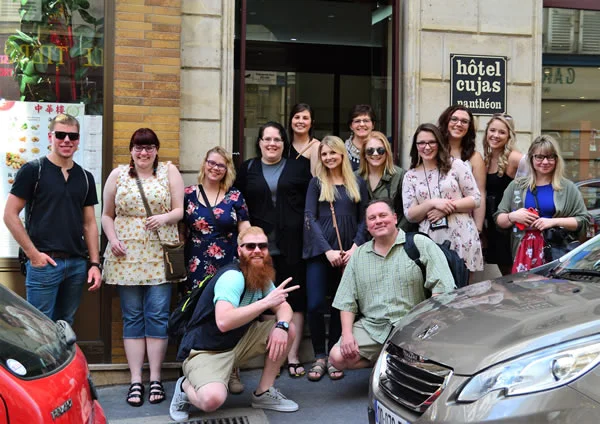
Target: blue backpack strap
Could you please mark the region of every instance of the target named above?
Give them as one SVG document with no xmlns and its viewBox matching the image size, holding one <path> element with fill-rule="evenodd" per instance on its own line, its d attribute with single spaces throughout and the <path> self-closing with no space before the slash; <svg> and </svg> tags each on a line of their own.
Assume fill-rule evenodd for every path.
<svg viewBox="0 0 600 424">
<path fill-rule="evenodd" d="M 417 234 L 423 234 L 412 232 L 407 232 L 404 247 L 405 251 L 411 260 L 412 259 L 415 263 L 420 269 L 423 277 L 423 281 L 426 282 L 426 269 L 424 264 L 420 260 L 420 253 L 414 241 L 414 236 Z"/>
</svg>

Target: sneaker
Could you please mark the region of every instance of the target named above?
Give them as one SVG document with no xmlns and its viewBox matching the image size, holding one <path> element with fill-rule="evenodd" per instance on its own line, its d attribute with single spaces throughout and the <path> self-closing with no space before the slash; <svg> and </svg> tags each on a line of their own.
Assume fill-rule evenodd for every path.
<svg viewBox="0 0 600 424">
<path fill-rule="evenodd" d="M 234 368 L 231 373 L 229 379 L 228 383 L 228 387 L 229 393 L 234 394 L 239 394 L 243 392 L 245 387 L 241 381 L 239 368 Z"/>
<path fill-rule="evenodd" d="M 297 403 L 286 398 L 278 389 L 271 387 L 268 391 L 259 396 L 253 393 L 251 406 L 254 408 L 275 410 L 281 412 L 296 412 L 299 408 Z"/>
<path fill-rule="evenodd" d="M 187 395 L 182 389 L 181 385 L 185 378 L 185 376 L 183 376 L 178 379 L 176 383 L 174 392 L 169 411 L 171 419 L 177 422 L 185 421 L 189 419 L 189 411 L 190 403 Z"/>
</svg>

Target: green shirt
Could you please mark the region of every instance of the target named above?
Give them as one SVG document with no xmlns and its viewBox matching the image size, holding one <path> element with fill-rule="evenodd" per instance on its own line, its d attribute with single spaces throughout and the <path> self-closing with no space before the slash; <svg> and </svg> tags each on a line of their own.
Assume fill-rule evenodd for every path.
<svg viewBox="0 0 600 424">
<path fill-rule="evenodd" d="M 444 254 L 432 240 L 424 236 L 416 235 L 414 241 L 420 253 L 420 260 L 426 267 L 427 280 L 424 284 L 421 270 L 408 256 L 404 251 L 405 233 L 399 230 L 395 243 L 385 257 L 373 251 L 373 241 L 369 241 L 358 248 L 352 256 L 346 268 L 332 305 L 341 311 L 346 311 L 362 315 L 361 322 L 364 328 L 375 341 L 383 344 L 394 326 L 406 314 L 415 306 L 426 299 L 425 287 L 433 294 L 440 294 L 454 290 L 455 284 Z"/>
</svg>

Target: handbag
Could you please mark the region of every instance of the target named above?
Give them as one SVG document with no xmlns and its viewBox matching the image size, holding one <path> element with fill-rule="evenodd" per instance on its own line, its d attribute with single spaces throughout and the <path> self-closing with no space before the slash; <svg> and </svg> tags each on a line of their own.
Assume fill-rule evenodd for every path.
<svg viewBox="0 0 600 424">
<path fill-rule="evenodd" d="M 538 230 L 527 230 L 524 235 L 517 249 L 512 269 L 512 273 L 524 272 L 542 265 L 545 263 L 545 257 L 544 253 L 545 242 L 542 233 Z"/>
<path fill-rule="evenodd" d="M 546 262 L 551 262 L 559 258 L 580 245 L 579 241 L 574 239 L 571 232 L 570 232 L 563 227 L 552 227 L 541 231 L 545 242 L 544 247 L 544 257 Z M 536 206 L 536 210 L 540 211 L 537 196 L 537 191 L 535 188 L 532 192 Z"/>
<path fill-rule="evenodd" d="M 157 228 L 156 233 L 163 250 L 163 257 L 166 281 L 173 283 L 184 281 L 187 277 L 187 270 L 185 264 L 184 249 L 185 243 L 181 242 L 174 243 L 162 242 Z M 150 209 L 140 178 L 136 176 L 136 182 L 142 198 L 147 215 L 149 217 L 153 215 Z"/>
</svg>

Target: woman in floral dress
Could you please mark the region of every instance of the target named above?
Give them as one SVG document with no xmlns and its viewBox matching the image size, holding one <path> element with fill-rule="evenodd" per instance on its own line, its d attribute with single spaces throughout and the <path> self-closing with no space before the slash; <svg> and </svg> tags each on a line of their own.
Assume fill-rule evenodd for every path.
<svg viewBox="0 0 600 424">
<path fill-rule="evenodd" d="M 241 192 L 232 186 L 236 176 L 231 154 L 221 147 L 214 147 L 208 151 L 202 164 L 198 176 L 199 185 L 185 187 L 184 206 L 184 221 L 186 228 L 186 261 L 188 268 L 188 279 L 185 286 L 186 292 L 200 282 L 208 275 L 214 275 L 219 268 L 232 262 L 237 250 L 237 238 L 238 232 L 250 226 L 247 206 Z M 202 188 L 205 193 L 209 204 L 207 205 L 201 193 Z M 217 223 L 213 221 L 213 213 Z"/>
<path fill-rule="evenodd" d="M 434 124 L 421 124 L 415 132 L 410 153 L 411 159 L 410 169 L 405 175 L 403 185 L 403 203 L 406 217 L 411 222 L 419 223 L 419 231 L 426 233 L 437 243 L 442 243 L 446 240 L 450 241 L 451 248 L 457 252 L 471 272 L 483 270 L 483 259 L 481 246 L 476 224 L 471 212 L 478 207 L 481 197 L 472 173 L 462 160 L 451 157 L 445 146 L 441 143 L 442 137 L 440 130 Z"/>
</svg>

